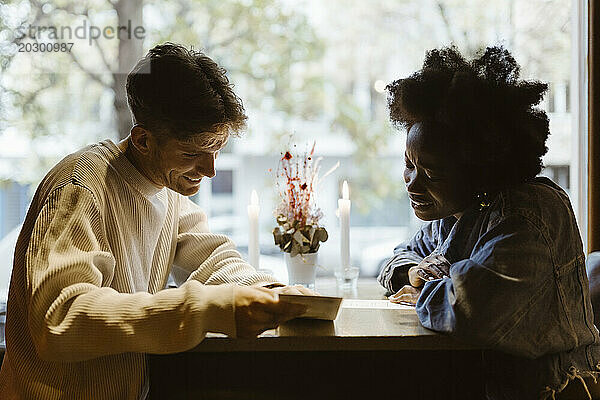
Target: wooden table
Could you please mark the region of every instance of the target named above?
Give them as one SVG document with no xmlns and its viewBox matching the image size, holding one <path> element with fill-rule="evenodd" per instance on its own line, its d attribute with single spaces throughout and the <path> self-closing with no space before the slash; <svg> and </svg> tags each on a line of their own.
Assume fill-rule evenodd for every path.
<svg viewBox="0 0 600 400">
<path fill-rule="evenodd" d="M 152 399 L 325 399 L 389 397 L 419 399 L 483 399 L 482 354 L 481 350 L 423 328 L 414 310 L 342 308 L 335 321 L 293 320 L 254 339 L 232 339 L 223 335 L 209 334 L 203 342 L 188 352 L 171 355 L 148 355 Z M 337 289 L 334 280 L 325 278 L 317 281 L 316 289 L 320 294 L 362 299 L 385 299 L 384 290 L 372 279 L 359 280 L 358 287 L 354 292 L 342 292 Z"/>
</svg>

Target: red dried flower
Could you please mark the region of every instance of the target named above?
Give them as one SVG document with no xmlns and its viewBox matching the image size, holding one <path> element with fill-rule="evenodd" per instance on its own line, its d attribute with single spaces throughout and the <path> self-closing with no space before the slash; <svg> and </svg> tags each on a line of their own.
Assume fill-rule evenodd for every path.
<svg viewBox="0 0 600 400">
<path fill-rule="evenodd" d="M 285 251 L 292 254 L 313 252 L 317 250 L 320 242 L 327 240 L 327 231 L 318 225 L 319 221 L 323 216 L 322 212 L 315 202 L 317 187 L 320 181 L 319 177 L 321 157 L 313 158 L 315 145 L 314 142 L 310 152 L 306 152 L 302 155 L 293 155 L 288 151 L 284 152 L 276 172 L 276 185 L 278 189 L 281 201 L 274 212 L 279 226 L 273 230 L 275 242 Z M 338 161 L 321 179 L 330 174 L 340 165 Z M 305 239 L 300 240 L 297 236 L 298 231 Z M 306 240 L 310 241 L 310 245 L 305 244 Z"/>
</svg>

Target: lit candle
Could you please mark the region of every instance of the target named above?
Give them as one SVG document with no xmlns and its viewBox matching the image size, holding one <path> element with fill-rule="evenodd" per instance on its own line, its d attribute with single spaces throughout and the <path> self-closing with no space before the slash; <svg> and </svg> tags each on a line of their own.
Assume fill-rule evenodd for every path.
<svg viewBox="0 0 600 400">
<path fill-rule="evenodd" d="M 346 269 L 350 267 L 349 231 L 350 219 L 351 202 L 349 199 L 349 191 L 347 182 L 343 181 L 342 198 L 338 200 L 338 205 L 340 221 L 341 242 L 340 245 L 341 265 L 342 269 Z"/>
<path fill-rule="evenodd" d="M 249 226 L 249 235 L 248 246 L 249 262 L 255 269 L 259 269 L 259 257 L 260 253 L 259 246 L 259 234 L 258 223 L 260 207 L 259 206 L 259 202 L 256 190 L 253 190 L 251 196 L 250 204 L 247 208 L 248 212 Z"/>
</svg>

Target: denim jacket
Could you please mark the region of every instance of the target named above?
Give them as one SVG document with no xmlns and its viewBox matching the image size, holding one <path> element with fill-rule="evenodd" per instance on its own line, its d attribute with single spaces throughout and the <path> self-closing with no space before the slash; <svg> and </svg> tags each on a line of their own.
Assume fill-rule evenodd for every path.
<svg viewBox="0 0 600 400">
<path fill-rule="evenodd" d="M 492 200 L 489 206 L 480 211 L 478 207 L 468 208 L 459 220 L 452 216 L 425 224 L 411 240 L 396 247 L 393 256 L 380 273 L 378 281 L 392 293 L 408 283 L 407 270 L 429 254 L 441 254 L 451 263 L 449 277 L 426 282 L 417 302 L 416 310 L 423 327 L 454 335 L 460 339 L 514 356 L 524 366 L 522 378 L 538 398 L 552 397 L 572 379 L 600 374 L 600 338 L 594 325 L 582 243 L 574 215 L 567 194 L 549 179 L 538 177 L 524 184 L 501 191 Z"/>
</svg>

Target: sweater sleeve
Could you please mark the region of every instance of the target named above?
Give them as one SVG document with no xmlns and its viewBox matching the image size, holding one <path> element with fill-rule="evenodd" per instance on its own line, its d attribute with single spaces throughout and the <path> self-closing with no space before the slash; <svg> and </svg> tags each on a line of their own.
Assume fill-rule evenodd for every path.
<svg viewBox="0 0 600 400">
<path fill-rule="evenodd" d="M 195 204 L 187 197 L 180 196 L 179 225 L 177 240 L 177 246 L 174 263 L 175 268 L 183 269 L 189 275 L 188 280 L 195 280 L 208 285 L 228 283 L 234 283 L 244 285 L 261 285 L 276 282 L 275 278 L 269 275 L 257 272 L 252 266 L 243 260 L 233 241 L 224 235 L 211 233 L 208 227 L 206 215 L 200 207 Z"/>
<path fill-rule="evenodd" d="M 383 267 L 378 277 L 379 283 L 387 289 L 391 293 L 395 293 L 405 285 L 409 285 L 408 275 L 408 271 L 411 267 L 419 264 L 424 258 L 432 253 L 436 247 L 439 227 L 439 221 L 434 221 L 425 224 L 421 228 L 409 241 L 399 244 L 394 250 L 394 254 Z"/>
<path fill-rule="evenodd" d="M 189 282 L 176 289 L 166 289 L 152 295 L 146 292 L 120 293 L 108 286 L 118 265 L 110 251 L 97 205 L 90 191 L 74 183 L 70 183 L 55 190 L 49 197 L 37 217 L 26 255 L 27 285 L 30 296 L 28 303 L 28 325 L 37 351 L 42 359 L 54 361 L 77 361 L 126 352 L 169 353 L 183 351 L 198 345 L 208 331 L 236 335 L 233 311 L 233 285 L 206 286 L 196 281 Z"/>
</svg>

